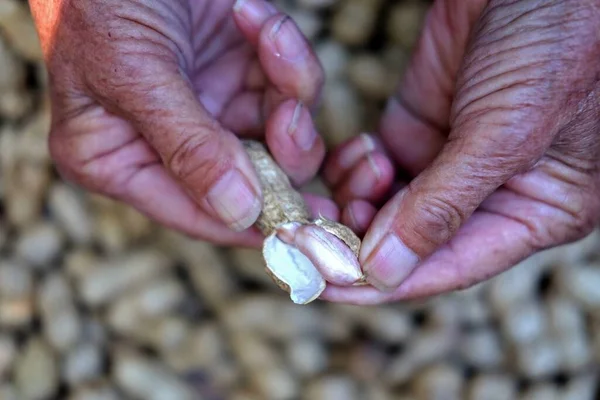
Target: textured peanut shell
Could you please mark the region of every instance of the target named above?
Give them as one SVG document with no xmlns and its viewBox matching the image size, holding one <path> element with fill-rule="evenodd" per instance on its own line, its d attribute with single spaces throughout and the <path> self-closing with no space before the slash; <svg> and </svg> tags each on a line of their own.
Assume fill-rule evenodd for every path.
<svg viewBox="0 0 600 400">
<path fill-rule="evenodd" d="M 246 150 L 257 172 L 262 189 L 264 199 L 262 211 L 256 223 L 256 225 L 266 237 L 271 235 L 277 227 L 283 224 L 291 222 L 309 223 L 310 213 L 306 204 L 300 193 L 295 190 L 291 184 L 288 177 L 272 158 L 265 147 L 259 142 L 247 140 L 243 142 Z"/>
<path fill-rule="evenodd" d="M 351 229 L 339 223 L 320 217 L 311 222 L 309 209 L 301 194 L 294 189 L 288 177 L 272 158 L 263 144 L 255 141 L 245 140 L 243 144 L 251 160 L 259 178 L 263 194 L 263 209 L 255 225 L 265 236 L 269 237 L 276 234 L 276 229 L 285 224 L 293 222 L 304 224 L 314 224 L 342 240 L 358 257 L 361 242 Z M 290 283 L 283 281 L 277 277 L 270 265 L 265 249 L 263 247 L 263 254 L 267 273 L 282 290 L 290 293 Z M 364 278 L 355 284 L 364 285 Z"/>
</svg>

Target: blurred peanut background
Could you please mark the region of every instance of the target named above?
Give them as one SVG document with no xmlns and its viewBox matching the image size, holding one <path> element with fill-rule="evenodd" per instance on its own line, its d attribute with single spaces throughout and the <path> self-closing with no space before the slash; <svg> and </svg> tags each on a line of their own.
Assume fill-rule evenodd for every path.
<svg viewBox="0 0 600 400">
<path fill-rule="evenodd" d="M 45 71 L 26 1 L 0 0 L 0 400 L 76 399 L 81 400 L 141 399 L 156 400 L 358 400 L 591 400 L 596 398 L 600 352 L 600 232 L 580 242 L 541 254 L 483 285 L 424 302 L 367 308 L 316 303 L 298 307 L 265 275 L 259 251 L 216 248 L 155 226 L 130 208 L 78 190 L 58 180 L 45 145 L 50 120 Z M 293 0 L 277 2 L 293 17 L 314 44 L 327 72 L 327 86 L 318 120 L 320 131 L 331 145 L 366 130 L 373 130 L 381 109 L 402 72 L 429 2 L 404 0 Z M 323 192 L 322 186 L 315 182 L 311 189 Z"/>
</svg>

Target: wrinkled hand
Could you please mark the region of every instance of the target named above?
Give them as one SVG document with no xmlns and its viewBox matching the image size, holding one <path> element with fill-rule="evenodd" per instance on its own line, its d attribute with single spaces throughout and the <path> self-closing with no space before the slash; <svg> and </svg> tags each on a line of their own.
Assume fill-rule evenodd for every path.
<svg viewBox="0 0 600 400">
<path fill-rule="evenodd" d="M 374 287 L 351 288 L 329 287 L 322 298 L 341 302 L 369 304 L 434 295 L 468 287 L 503 271 L 540 250 L 580 239 L 600 221 L 600 82 L 600 2 L 586 0 L 550 1 L 518 0 L 436 0 L 429 14 L 404 82 L 384 113 L 378 137 L 362 136 L 338 148 L 328 161 L 324 175 L 335 189 L 337 201 L 345 206 L 342 221 L 365 235 L 359 260 Z M 409 173 L 414 178 L 403 188 L 394 178 L 396 168 Z M 391 199 L 386 195 L 399 189 Z M 375 206 L 388 200 L 380 210 Z"/>
<path fill-rule="evenodd" d="M 318 101 L 323 79 L 321 66 L 294 22 L 263 0 L 238 1 L 235 6 L 233 0 L 107 0 L 101 1 L 31 0 L 31 7 L 40 37 L 50 78 L 53 119 L 50 137 L 50 151 L 62 176 L 91 190 L 126 202 L 164 225 L 217 244 L 259 245 L 261 237 L 256 230 L 247 230 L 255 221 L 260 211 L 262 195 L 253 168 L 236 134 L 256 138 L 265 135 L 270 151 L 296 184 L 303 183 L 316 174 L 324 156 L 325 149 L 313 126 L 310 110 Z"/>
</svg>

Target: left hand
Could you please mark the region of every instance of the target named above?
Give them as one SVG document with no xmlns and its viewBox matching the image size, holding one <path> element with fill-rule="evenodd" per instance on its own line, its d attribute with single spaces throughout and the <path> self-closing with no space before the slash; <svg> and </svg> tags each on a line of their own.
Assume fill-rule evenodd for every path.
<svg viewBox="0 0 600 400">
<path fill-rule="evenodd" d="M 372 287 L 328 287 L 321 298 L 336 302 L 371 304 L 436 295 L 450 291 L 466 288 L 498 274 L 540 250 L 571 242 L 589 234 L 600 219 L 600 107 L 597 99 L 600 92 L 600 46 L 598 2 L 579 0 L 560 1 L 502 0 L 435 1 L 402 86 L 390 103 L 381 122 L 379 137 L 362 136 L 339 147 L 329 159 L 324 174 L 336 193 L 336 200 L 344 207 L 342 222 L 365 234 L 359 259 Z M 406 187 L 394 182 L 394 167 L 408 172 L 414 178 Z M 376 206 L 387 200 L 381 209 Z"/>
</svg>

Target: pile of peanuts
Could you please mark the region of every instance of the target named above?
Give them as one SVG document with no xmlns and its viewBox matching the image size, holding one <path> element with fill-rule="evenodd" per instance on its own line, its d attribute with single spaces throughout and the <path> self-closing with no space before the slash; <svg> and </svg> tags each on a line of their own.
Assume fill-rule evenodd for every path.
<svg viewBox="0 0 600 400">
<path fill-rule="evenodd" d="M 372 308 L 315 302 L 305 306 L 295 306 L 265 273 L 258 250 L 218 248 L 157 226 L 129 207 L 83 191 L 60 180 L 51 163 L 46 144 L 50 120 L 46 73 L 27 3 L 17 0 L 0 0 L 0 400 L 110 400 L 123 399 L 176 400 L 512 400 L 594 400 L 597 392 L 600 354 L 600 231 L 570 245 L 541 253 L 492 280 L 469 289 L 425 301 L 393 304 Z M 327 73 L 327 81 L 318 121 L 320 131 L 332 146 L 354 135 L 373 129 L 384 104 L 402 73 L 429 3 L 421 0 L 279 0 L 313 43 Z"/>
</svg>

